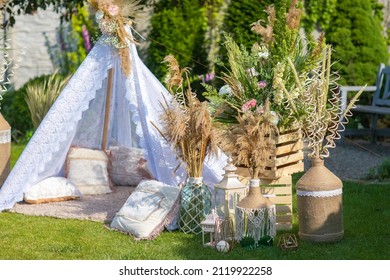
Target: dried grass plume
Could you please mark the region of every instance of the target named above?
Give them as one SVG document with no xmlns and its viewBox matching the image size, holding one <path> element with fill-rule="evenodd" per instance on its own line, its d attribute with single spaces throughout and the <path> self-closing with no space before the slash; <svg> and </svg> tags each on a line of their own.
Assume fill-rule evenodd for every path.
<svg viewBox="0 0 390 280">
<path fill-rule="evenodd" d="M 212 120 L 207 102 L 200 102 L 196 95 L 189 86 L 188 72 L 188 68 L 181 69 L 176 59 L 172 55 L 168 55 L 164 60 L 168 65 L 169 76 L 167 80 L 168 88 L 171 94 L 170 100 L 165 99 L 161 105 L 163 109 L 163 113 L 161 117 L 162 128 L 153 123 L 165 140 L 172 144 L 175 148 L 177 152 L 177 156 L 181 163 L 185 163 L 187 172 L 190 177 L 202 177 L 203 165 L 206 156 L 218 155 L 217 136 L 212 124 Z"/>
</svg>

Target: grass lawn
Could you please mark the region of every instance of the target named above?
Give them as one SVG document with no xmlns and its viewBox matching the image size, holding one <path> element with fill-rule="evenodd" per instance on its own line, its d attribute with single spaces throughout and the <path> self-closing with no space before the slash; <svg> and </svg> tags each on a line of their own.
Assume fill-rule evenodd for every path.
<svg viewBox="0 0 390 280">
<path fill-rule="evenodd" d="M 109 230 L 102 223 L 74 220 L 65 220 L 46 217 L 35 217 L 5 212 L 0 213 L 0 259 L 57 260 L 71 259 L 84 260 L 219 260 L 253 260 L 257 259 L 272 260 L 331 260 L 335 259 L 358 260 L 390 260 L 390 202 L 390 184 L 363 184 L 352 182 L 344 182 L 343 199 L 344 228 L 345 232 L 344 239 L 340 242 L 329 244 L 315 244 L 299 241 L 299 248 L 294 251 L 283 251 L 276 246 L 281 232 L 279 232 L 275 240 L 275 246 L 251 250 L 237 246 L 228 253 L 222 254 L 210 248 L 204 248 L 202 244 L 201 235 L 184 234 L 178 231 L 174 232 L 163 232 L 156 240 L 148 241 L 134 241 L 131 237 L 121 233 Z M 297 235 L 298 231 L 297 217 L 295 214 L 293 230 L 289 231 Z M 21 152 L 17 147 L 13 147 L 13 152 Z M 294 179 L 298 179 L 301 174 L 297 174 Z"/>
</svg>

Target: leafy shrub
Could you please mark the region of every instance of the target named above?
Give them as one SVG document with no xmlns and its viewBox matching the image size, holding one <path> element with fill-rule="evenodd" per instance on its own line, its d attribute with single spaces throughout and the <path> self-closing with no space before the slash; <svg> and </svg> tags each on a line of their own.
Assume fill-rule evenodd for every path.
<svg viewBox="0 0 390 280">
<path fill-rule="evenodd" d="M 331 19 L 332 23 L 326 31 L 326 42 L 332 44 L 335 50 L 333 60 L 339 62 L 335 65 L 340 75 L 340 84 L 349 85 L 362 85 L 366 84 L 374 85 L 378 67 L 381 62 L 387 64 L 389 57 L 385 39 L 382 33 L 381 18 L 383 16 L 380 12 L 379 7 L 375 5 L 369 0 L 340 0 L 337 4 Z"/>
<path fill-rule="evenodd" d="M 26 90 L 26 100 L 30 113 L 34 129 L 38 128 L 39 125 L 49 110 L 68 81 L 68 77 L 65 78 L 55 73 L 43 79 L 40 83 L 36 83 L 27 85 Z"/>
<path fill-rule="evenodd" d="M 378 166 L 374 168 L 370 168 L 368 173 L 366 177 L 366 179 L 377 180 L 383 181 L 385 180 L 389 180 L 390 178 L 390 158 L 385 158 L 383 162 Z"/>
<path fill-rule="evenodd" d="M 201 1 L 195 1 L 185 0 L 179 1 L 161 0 L 155 4 L 154 14 L 151 19 L 151 31 L 149 37 L 152 42 L 148 49 L 146 63 L 150 70 L 162 81 L 167 72 L 166 68 L 161 63 L 167 55 L 171 54 L 175 56 L 181 65 L 185 65 L 191 68 L 194 74 L 203 74 L 208 72 L 207 65 L 207 52 L 205 49 L 205 33 L 207 29 L 207 21 L 204 8 Z"/>
<path fill-rule="evenodd" d="M 13 141 L 17 143 L 24 143 L 28 142 L 32 135 L 35 130 L 30 116 L 30 112 L 26 101 L 27 89 L 29 87 L 38 85 L 44 83 L 51 75 L 43 75 L 38 77 L 31 79 L 20 88 L 16 90 L 12 90 L 5 93 L 1 102 L 1 113 L 11 126 L 12 132 Z"/>
</svg>

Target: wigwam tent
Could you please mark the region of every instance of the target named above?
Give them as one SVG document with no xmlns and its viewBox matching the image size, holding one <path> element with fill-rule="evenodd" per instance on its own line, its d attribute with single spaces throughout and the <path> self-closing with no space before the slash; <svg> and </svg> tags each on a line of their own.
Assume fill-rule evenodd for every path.
<svg viewBox="0 0 390 280">
<path fill-rule="evenodd" d="M 55 176 L 64 176 L 66 157 L 71 146 L 83 147 L 90 149 L 100 149 L 102 145 L 107 88 L 112 88 L 112 94 L 108 119 L 107 148 L 113 143 L 127 147 L 140 147 L 144 149 L 149 170 L 155 179 L 169 185 L 178 185 L 185 180 L 186 176 L 184 168 L 174 171 L 178 164 L 175 152 L 163 138 L 152 124 L 161 125 L 159 120 L 162 109 L 159 102 L 165 97 L 169 101 L 171 96 L 165 88 L 147 68 L 139 58 L 134 44 L 129 42 L 127 48 L 121 48 L 119 54 L 118 49 L 107 43 L 109 36 L 103 35 L 74 74 L 53 105 L 31 139 L 0 190 L 0 211 L 12 208 L 16 202 L 22 201 L 24 192 L 37 183 L 47 178 Z M 203 174 L 204 181 L 211 186 L 222 179 L 223 169 L 226 162 L 226 156 L 222 154 L 217 158 L 209 158 L 205 163 Z M 129 55 L 131 63 L 131 72 L 128 76 L 124 74 L 122 62 L 123 55 Z M 112 81 L 108 82 L 108 75 L 110 68 L 112 72 Z M 130 29 L 126 27 L 126 32 L 130 35 Z"/>
</svg>

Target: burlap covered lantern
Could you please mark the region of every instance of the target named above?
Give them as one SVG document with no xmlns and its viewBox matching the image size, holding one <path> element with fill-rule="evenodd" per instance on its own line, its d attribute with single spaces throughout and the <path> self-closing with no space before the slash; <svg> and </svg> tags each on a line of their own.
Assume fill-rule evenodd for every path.
<svg viewBox="0 0 390 280">
<path fill-rule="evenodd" d="M 314 242 L 333 242 L 341 240 L 344 234 L 343 225 L 342 196 L 342 181 L 328 169 L 324 165 L 323 159 L 317 158 L 313 158 L 311 167 L 300 179 L 296 184 L 299 227 L 299 236 L 302 240 Z"/>
<path fill-rule="evenodd" d="M 10 171 L 10 164 L 11 144 L 11 128 L 7 121 L 4 118 L 0 112 L 0 187 L 2 186 L 8 175 Z"/>
</svg>

